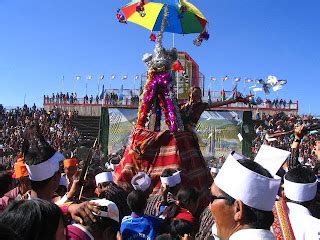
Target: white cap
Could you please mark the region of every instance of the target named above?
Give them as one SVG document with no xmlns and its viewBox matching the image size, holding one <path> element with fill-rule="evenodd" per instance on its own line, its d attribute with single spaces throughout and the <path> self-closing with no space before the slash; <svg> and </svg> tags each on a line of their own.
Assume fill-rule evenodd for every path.
<svg viewBox="0 0 320 240">
<path fill-rule="evenodd" d="M 164 184 L 168 185 L 169 187 L 173 187 L 179 184 L 180 182 L 181 184 L 181 179 L 180 172 L 182 171 L 178 171 L 174 173 L 173 174 L 172 176 L 164 177 L 160 177 L 161 183 Z"/>
<path fill-rule="evenodd" d="M 99 183 L 109 182 L 113 182 L 113 177 L 112 172 L 104 172 L 97 174 L 95 177 L 96 185 L 98 186 Z"/>
<path fill-rule="evenodd" d="M 281 178 L 276 176 L 273 178 L 269 178 L 252 171 L 247 168 L 243 166 L 230 154 L 222 167 L 216 177 L 214 183 L 223 191 L 235 199 L 238 199 L 248 206 L 261 210 L 267 211 L 271 211 L 275 203 L 276 197 L 279 187 L 281 183 Z"/>
<path fill-rule="evenodd" d="M 213 167 L 211 167 L 210 172 L 213 173 L 218 173 L 219 172 L 219 168 Z"/>
<path fill-rule="evenodd" d="M 29 178 L 33 181 L 42 181 L 48 179 L 54 175 L 59 169 L 59 162 L 64 160 L 66 158 L 60 152 L 56 152 L 53 156 L 46 161 L 35 165 L 27 165 L 26 163 L 26 167 L 29 173 Z"/>
<path fill-rule="evenodd" d="M 262 145 L 260 148 L 254 161 L 258 163 L 262 166 L 269 171 L 272 176 L 275 176 L 278 171 L 290 154 L 290 153 L 291 152 L 280 149 L 266 145 Z"/>
<path fill-rule="evenodd" d="M 144 192 L 145 191 L 150 187 L 151 183 L 151 178 L 144 172 L 140 172 L 134 176 L 131 181 L 131 183 L 134 189 L 136 190 L 140 190 Z"/>
<path fill-rule="evenodd" d="M 60 178 L 59 185 L 64 186 L 67 188 L 68 188 L 68 183 L 65 175 L 62 175 Z"/>
<path fill-rule="evenodd" d="M 300 202 L 304 202 L 313 200 L 315 198 L 317 190 L 317 185 L 318 181 L 317 180 L 313 183 L 297 183 L 290 181 L 286 180 L 286 177 L 284 177 L 284 192 L 286 197 L 291 200 Z"/>
<path fill-rule="evenodd" d="M 91 202 L 99 204 L 99 206 L 104 207 L 106 207 L 106 209 L 102 209 L 101 207 L 99 214 L 97 214 L 93 212 L 93 214 L 98 216 L 105 217 L 109 218 L 116 221 L 117 222 L 119 222 L 119 211 L 117 206 L 114 202 L 104 199 L 96 199 L 89 202 Z"/>
</svg>

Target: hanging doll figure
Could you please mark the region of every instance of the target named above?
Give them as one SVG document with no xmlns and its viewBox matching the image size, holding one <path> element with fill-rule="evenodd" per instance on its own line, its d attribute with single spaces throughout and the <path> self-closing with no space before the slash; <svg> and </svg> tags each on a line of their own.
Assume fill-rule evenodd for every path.
<svg viewBox="0 0 320 240">
<path fill-rule="evenodd" d="M 158 35 L 154 52 L 154 55 L 150 54 L 144 54 L 143 60 L 146 64 L 148 68 L 148 79 L 144 89 L 142 100 L 139 107 L 137 127 L 144 128 L 148 120 L 148 113 L 155 107 L 155 102 L 158 102 L 161 109 L 164 115 L 166 124 L 167 124 L 171 132 L 175 132 L 179 129 L 183 129 L 183 126 L 178 109 L 177 103 L 175 101 L 175 95 L 173 92 L 171 72 L 171 65 L 177 60 L 178 56 L 176 49 L 167 50 L 162 47 L 162 38 L 166 20 L 166 16 L 165 19 L 162 23 L 162 29 Z"/>
</svg>

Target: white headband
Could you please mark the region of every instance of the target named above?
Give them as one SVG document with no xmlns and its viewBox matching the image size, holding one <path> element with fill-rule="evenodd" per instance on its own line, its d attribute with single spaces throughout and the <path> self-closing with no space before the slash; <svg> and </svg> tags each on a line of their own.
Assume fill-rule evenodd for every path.
<svg viewBox="0 0 320 240">
<path fill-rule="evenodd" d="M 275 179 L 266 177 L 250 170 L 243 166 L 230 154 L 217 175 L 214 182 L 220 189 L 235 199 L 239 199 L 245 204 L 251 207 L 262 210 L 267 211 L 271 211 L 275 203 L 276 196 L 281 182 L 281 178 Z"/>
<path fill-rule="evenodd" d="M 317 180 L 313 183 L 297 183 L 289 181 L 284 178 L 284 192 L 286 197 L 291 200 L 300 202 L 304 202 L 312 200 L 315 198 L 317 190 Z"/>
<path fill-rule="evenodd" d="M 139 190 L 143 191 L 143 192 L 147 190 L 151 184 L 151 180 L 149 176 L 144 172 L 140 172 L 134 176 L 131 181 L 131 183 L 133 187 L 135 190 Z"/>
<path fill-rule="evenodd" d="M 174 173 L 172 174 L 174 175 L 167 177 L 160 177 L 161 183 L 164 184 L 168 185 L 169 187 L 173 187 L 179 184 L 180 182 L 181 184 L 181 180 L 180 173 L 182 171 L 178 171 Z"/>
<path fill-rule="evenodd" d="M 104 172 L 97 174 L 95 177 L 96 185 L 98 185 L 100 183 L 109 182 L 113 182 L 113 179 L 112 172 Z"/>
<path fill-rule="evenodd" d="M 42 181 L 47 179 L 53 176 L 59 169 L 59 162 L 64 160 L 65 158 L 60 152 L 56 152 L 51 158 L 46 161 L 39 164 L 33 165 L 27 165 L 26 163 L 26 167 L 29 173 L 29 178 L 33 181 Z"/>
</svg>

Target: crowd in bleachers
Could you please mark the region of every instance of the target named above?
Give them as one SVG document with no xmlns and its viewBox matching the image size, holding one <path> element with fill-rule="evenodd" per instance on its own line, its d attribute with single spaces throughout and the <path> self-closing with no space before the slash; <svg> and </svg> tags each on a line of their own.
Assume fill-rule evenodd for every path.
<svg viewBox="0 0 320 240">
<path fill-rule="evenodd" d="M 40 127 L 44 136 L 51 145 L 56 149 L 68 155 L 78 146 L 81 139 L 80 135 L 77 129 L 71 125 L 71 121 L 77 114 L 77 112 L 65 111 L 56 108 L 49 112 L 47 112 L 43 109 L 38 109 L 35 105 L 31 108 L 26 105 L 20 109 L 19 107 L 3 112 L 3 125 L 1 134 L 2 134 L 4 161 L 10 164 L 15 161 L 18 154 L 20 152 L 23 141 L 23 133 L 30 122 L 35 120 L 39 122 Z"/>
<path fill-rule="evenodd" d="M 272 146 L 283 149 L 289 150 L 292 143 L 294 139 L 294 133 L 286 134 L 280 137 L 268 141 L 267 137 L 272 134 L 280 133 L 289 131 L 294 129 L 295 126 L 304 124 L 306 126 L 319 122 L 319 119 L 315 118 L 311 116 L 299 116 L 291 114 L 287 115 L 282 112 L 271 115 L 267 115 L 263 113 L 262 115 L 257 117 L 254 130 L 256 135 L 253 142 L 252 146 L 252 150 L 255 155 L 263 143 L 267 143 Z M 314 167 L 316 163 L 317 158 L 316 154 L 316 141 L 319 141 L 320 135 L 318 131 L 312 131 L 308 136 L 303 139 L 300 145 L 300 150 L 299 161 L 309 164 Z"/>
</svg>

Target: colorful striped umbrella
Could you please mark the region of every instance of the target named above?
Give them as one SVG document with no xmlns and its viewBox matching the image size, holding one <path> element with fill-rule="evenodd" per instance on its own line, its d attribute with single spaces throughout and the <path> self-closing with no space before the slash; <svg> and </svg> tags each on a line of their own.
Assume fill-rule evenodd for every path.
<svg viewBox="0 0 320 240">
<path fill-rule="evenodd" d="M 145 0 L 143 5 L 145 14 L 145 16 L 141 16 L 141 15 L 137 10 L 137 6 L 141 5 L 141 0 L 133 0 L 128 4 L 121 9 L 123 12 L 127 20 L 142 26 L 152 31 L 161 31 L 161 25 L 164 14 L 165 6 L 168 6 L 169 15 L 167 19 L 168 23 L 165 28 L 165 32 L 169 32 L 181 34 L 196 33 L 200 33 L 204 31 L 207 24 L 207 21 L 205 17 L 194 5 L 190 3 L 185 0 Z"/>
</svg>

